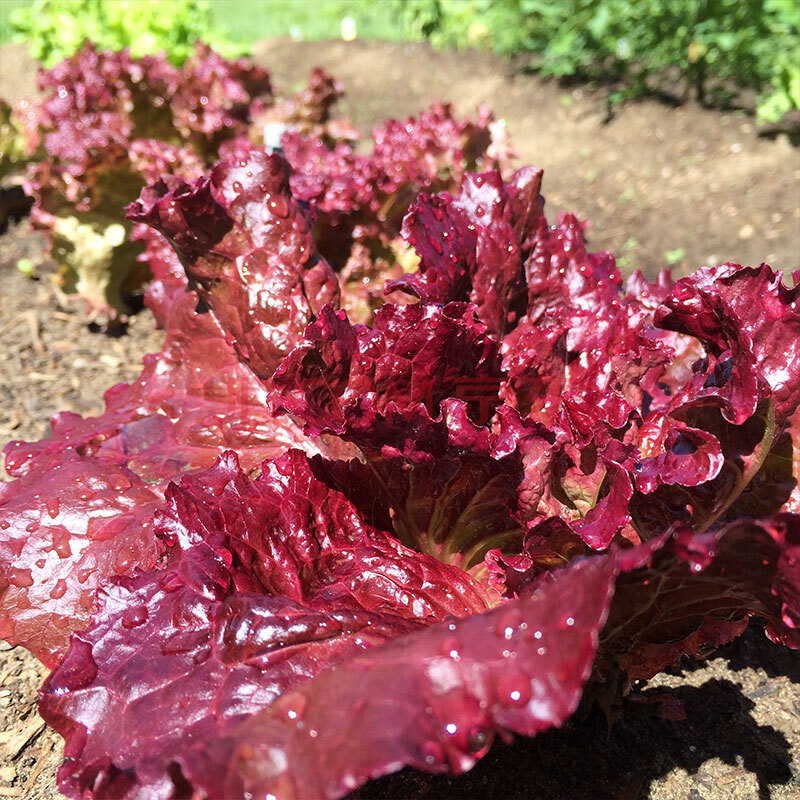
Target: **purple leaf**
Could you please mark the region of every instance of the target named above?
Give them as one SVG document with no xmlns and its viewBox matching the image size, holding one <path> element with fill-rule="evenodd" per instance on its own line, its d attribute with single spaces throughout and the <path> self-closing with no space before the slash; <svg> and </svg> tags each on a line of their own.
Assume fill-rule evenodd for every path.
<svg viewBox="0 0 800 800">
<path fill-rule="evenodd" d="M 130 207 L 128 217 L 149 224 L 167 237 L 174 246 L 190 280 L 222 326 L 240 356 L 258 376 L 268 379 L 281 359 L 301 340 L 300 335 L 325 303 L 338 303 L 339 285 L 329 266 L 317 258 L 308 220 L 289 192 L 288 173 L 281 158 L 253 150 L 244 161 L 217 164 L 209 179 L 200 179 L 192 185 L 163 181 L 144 191 L 141 199 Z"/>
<path fill-rule="evenodd" d="M 693 535 L 688 529 L 680 529 L 668 547 L 656 553 L 651 562 L 619 578 L 609 621 L 603 634 L 602 651 L 611 652 L 631 679 L 646 679 L 677 661 L 682 654 L 702 655 L 738 636 L 744 629 L 751 614 L 767 620 L 767 632 L 770 638 L 795 649 L 800 648 L 800 635 L 797 630 L 799 604 L 797 560 L 800 537 L 800 517 L 786 514 L 764 522 L 741 520 L 711 533 Z"/>
<path fill-rule="evenodd" d="M 363 524 L 350 502 L 312 476 L 305 457 L 295 450 L 267 467 L 255 483 L 243 475 L 231 453 L 204 474 L 184 479 L 183 487 L 170 486 L 166 512 L 156 518 L 157 533 L 166 543 L 168 567 L 107 584 L 90 631 L 74 636 L 70 652 L 42 690 L 41 712 L 67 739 L 66 761 L 59 774 L 61 789 L 72 794 L 116 792 L 126 795 L 143 791 L 166 796 L 187 779 L 211 795 L 223 795 L 223 771 L 214 762 L 237 723 L 267 706 L 321 672 L 362 651 L 455 614 L 462 616 L 486 609 L 483 593 L 464 572 L 402 547 L 392 536 Z"/>
<path fill-rule="evenodd" d="M 800 314 L 798 307 L 800 284 L 789 290 L 783 283 L 782 276 L 763 264 L 755 269 L 729 263 L 716 267 L 703 269 L 691 276 L 681 279 L 656 313 L 655 322 L 659 326 L 695 336 L 706 346 L 709 354 L 709 370 L 702 387 L 693 385 L 689 403 L 701 402 L 705 396 L 719 397 L 726 418 L 738 425 L 753 413 L 759 400 L 772 395 L 777 418 L 781 421 L 793 414 L 800 402 Z"/>
<path fill-rule="evenodd" d="M 470 419 L 479 424 L 487 422 L 497 404 L 499 381 L 495 342 L 486 335 L 485 327 L 476 321 L 471 306 L 454 302 L 443 307 L 423 304 L 401 307 L 386 304 L 376 315 L 373 327 L 351 326 L 343 313 L 326 308 L 305 333 L 310 343 L 297 347 L 276 372 L 273 380 L 278 390 L 280 408 L 302 418 L 309 433 L 331 432 L 361 447 L 388 455 L 399 454 L 423 460 L 435 449 L 441 449 L 450 437 L 462 435 L 459 429 L 448 430 L 447 398 L 462 398 L 467 404 Z M 469 420 L 457 425 L 467 435 L 471 435 Z"/>
<path fill-rule="evenodd" d="M 236 752 L 225 782 L 228 794 L 292 794 L 310 799 L 340 797 L 369 778 L 392 772 L 406 764 L 430 771 L 466 771 L 486 752 L 495 732 L 512 731 L 528 735 L 560 725 L 575 709 L 591 669 L 598 635 L 610 601 L 615 571 L 613 559 L 592 559 L 556 574 L 534 593 L 488 613 L 443 623 L 356 657 L 281 698 L 279 702 L 241 725 L 232 735 Z"/>
</svg>

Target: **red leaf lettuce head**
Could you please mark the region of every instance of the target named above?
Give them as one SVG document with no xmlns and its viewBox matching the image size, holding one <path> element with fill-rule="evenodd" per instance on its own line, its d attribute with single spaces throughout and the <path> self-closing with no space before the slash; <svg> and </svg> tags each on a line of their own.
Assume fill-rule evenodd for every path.
<svg viewBox="0 0 800 800">
<path fill-rule="evenodd" d="M 252 107 L 272 102 L 269 78 L 263 70 L 243 60 L 227 61 L 201 42 L 181 69 L 174 68 L 163 55 L 134 59 L 128 51 L 100 52 L 88 42 L 80 51 L 51 70 L 39 72 L 39 84 L 45 95 L 39 103 L 26 105 L 22 126 L 30 132 L 30 150 L 43 143 L 45 150 L 30 169 L 25 190 L 35 198 L 31 219 L 46 235 L 67 292 L 79 292 L 95 310 L 113 315 L 128 312 L 127 298 L 139 290 L 149 277 L 148 264 L 136 242 L 142 239 L 141 231 L 133 232 L 122 211 L 146 184 L 166 174 L 192 179 L 199 176 L 227 140 L 247 133 Z"/>
<path fill-rule="evenodd" d="M 416 460 L 427 458 L 427 451 L 442 449 L 450 436 L 470 435 L 470 421 L 485 424 L 497 402 L 500 377 L 496 342 L 486 335 L 486 328 L 475 319 L 474 309 L 459 302 L 441 307 L 426 303 L 400 307 L 388 304 L 376 313 L 374 326 L 351 326 L 344 313 L 325 308 L 306 333 L 310 343 L 297 347 L 275 373 L 274 381 L 279 393 L 279 407 L 303 419 L 309 433 L 331 432 L 363 448 L 389 455 L 402 454 Z M 449 397 L 467 401 L 467 425 L 458 425 L 444 402 Z"/>
<path fill-rule="evenodd" d="M 295 451 L 268 465 L 254 482 L 238 469 L 234 456 L 168 490 L 165 513 L 155 516 L 159 536 L 170 551 L 166 567 L 108 585 L 91 629 L 75 637 L 68 655 L 43 688 L 41 712 L 67 739 L 67 758 L 59 774 L 61 789 L 75 796 L 172 796 L 182 785 L 203 796 L 340 797 L 366 780 L 408 764 L 432 771 L 469 769 L 488 748 L 495 733 L 532 735 L 560 723 L 574 711 L 595 663 L 616 657 L 633 678 L 652 673 L 702 643 L 728 641 L 754 610 L 768 617 L 775 637 L 798 644 L 789 623 L 798 598 L 782 582 L 793 580 L 785 558 L 797 545 L 796 519 L 785 517 L 768 524 L 741 525 L 698 537 L 683 529 L 633 550 L 578 559 L 568 567 L 542 574 L 493 610 L 480 586 L 458 569 L 401 546 L 391 534 L 364 523 L 357 507 L 313 475 L 305 456 Z M 644 613 L 653 624 L 643 627 L 630 623 Z M 713 577 L 717 592 L 696 591 Z"/>
<path fill-rule="evenodd" d="M 313 247 L 304 218 L 291 200 L 279 158 L 254 153 L 251 169 L 231 164 L 217 168 L 218 185 L 201 178 L 193 186 L 171 177 L 145 192 L 142 217 L 158 219 L 188 265 L 197 291 L 187 291 L 173 260 L 166 257 L 161 278 L 151 294 L 167 333 L 162 353 L 145 357 L 144 371 L 134 384 L 114 386 L 106 395 L 106 413 L 92 420 L 65 413 L 54 417 L 52 437 L 37 443 L 11 443 L 6 449 L 7 471 L 23 480 L 0 486 L 0 518 L 6 526 L 0 545 L 4 583 L 3 635 L 10 641 L 24 643 L 50 665 L 65 651 L 71 631 L 85 627 L 93 610 L 95 590 L 107 577 L 154 565 L 158 551 L 150 526 L 140 527 L 162 496 L 168 480 L 189 470 L 209 467 L 225 449 L 236 448 L 246 469 L 295 445 L 318 453 L 318 449 L 289 418 L 275 419 L 267 408 L 268 384 L 263 379 L 302 331 L 314 308 L 336 296 L 336 282 L 324 262 L 295 261 L 303 247 Z M 260 224 L 251 238 L 244 216 L 257 212 Z M 44 498 L 58 498 L 61 507 L 54 518 L 47 509 Z M 245 330 L 255 343 L 251 359 L 241 358 L 248 345 Z M 106 538 L 93 536 L 93 530 L 108 522 Z M 259 289 L 248 294 L 246 287 L 259 274 Z M 247 189 L 244 199 L 235 185 L 239 177 Z M 259 188 L 270 180 L 271 194 Z M 238 270 L 244 264 L 252 265 L 250 272 Z"/>
<path fill-rule="evenodd" d="M 496 736 L 530 735 L 565 722 L 583 696 L 619 669 L 629 682 L 734 638 L 758 614 L 773 639 L 798 648 L 800 528 L 795 513 L 798 377 L 797 287 L 788 290 L 773 270 L 725 265 L 678 281 L 632 278 L 624 288 L 611 254 L 587 252 L 581 222 L 567 214 L 550 226 L 543 215 L 539 170 L 521 170 L 506 183 L 496 172 L 468 176 L 452 194 L 417 199 L 404 226 L 420 258 L 419 270 L 395 284 L 419 301 L 381 306 L 370 324 L 352 324 L 339 309 L 339 278 L 316 248 L 314 214 L 292 194 L 292 175 L 282 158 L 236 144 L 231 159 L 192 181 L 169 175 L 145 190 L 129 215 L 164 236 L 147 244 L 161 259 L 152 303 L 166 332 L 166 343 L 135 383 L 110 389 L 102 417 L 56 416 L 50 439 L 7 448 L 6 465 L 16 480 L 0 487 L 0 593 L 3 597 L 2 633 L 57 666 L 42 691 L 41 712 L 68 740 L 59 785 L 73 797 L 341 797 L 368 779 L 409 764 L 432 771 L 469 769 Z M 430 148 L 424 124 L 410 132 L 411 169 L 437 171 L 413 147 Z M 403 135 L 389 124 L 386 142 Z M 179 261 L 163 255 L 168 240 Z"/>
</svg>

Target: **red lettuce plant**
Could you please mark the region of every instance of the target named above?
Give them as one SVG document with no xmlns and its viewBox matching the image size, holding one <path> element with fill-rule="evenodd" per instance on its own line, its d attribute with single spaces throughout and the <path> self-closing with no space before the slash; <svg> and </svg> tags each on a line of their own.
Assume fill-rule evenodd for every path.
<svg viewBox="0 0 800 800">
<path fill-rule="evenodd" d="M 619 670 L 629 681 L 654 675 L 682 655 L 703 652 L 737 636 L 756 614 L 773 640 L 800 647 L 800 512 L 794 468 L 800 395 L 800 285 L 788 289 L 772 268 L 724 264 L 673 282 L 665 272 L 652 284 L 636 273 L 624 285 L 610 254 L 586 252 L 580 222 L 566 214 L 551 226 L 544 217 L 539 171 L 467 173 L 457 191 L 417 196 L 401 226 L 420 268 L 387 284 L 389 298 L 366 324 L 349 320 L 343 308 L 342 279 L 317 247 L 317 216 L 281 156 L 239 147 L 235 157 L 190 183 L 169 175 L 147 188 L 129 210 L 130 220 L 151 226 L 168 240 L 182 266 L 160 274 L 151 289 L 167 339 L 162 353 L 148 357 L 138 382 L 110 389 L 102 417 L 56 416 L 48 440 L 8 445 L 5 464 L 16 480 L 0 487 L 0 633 L 29 648 L 54 669 L 42 690 L 40 712 L 67 739 L 60 788 L 72 797 L 340 797 L 367 780 L 409 764 L 428 771 L 467 770 L 490 748 L 494 736 L 533 735 L 568 719 L 585 693 Z"/>
<path fill-rule="evenodd" d="M 227 61 L 199 42 L 194 53 L 179 70 L 162 55 L 133 59 L 127 51 L 99 52 L 88 42 L 77 54 L 39 75 L 39 87 L 43 94 L 39 102 L 25 102 L 16 115 L 27 132 L 27 149 L 34 159 L 25 188 L 36 199 L 32 212 L 33 223 L 47 233 L 67 291 L 79 291 L 96 310 L 125 312 L 124 296 L 138 289 L 148 272 L 137 258 L 138 246 L 130 241 L 130 225 L 119 211 L 156 175 L 169 171 L 190 179 L 200 175 L 209 161 L 215 160 L 222 141 L 247 132 L 252 108 L 272 102 L 271 87 L 267 72 L 243 60 Z"/>
<path fill-rule="evenodd" d="M 32 162 L 25 189 L 36 199 L 31 216 L 35 226 L 46 232 L 66 290 L 80 293 L 95 310 L 113 315 L 127 312 L 130 299 L 153 274 L 180 276 L 180 267 L 159 233 L 126 220 L 122 210 L 144 186 L 169 173 L 191 181 L 219 158 L 240 158 L 253 146 L 283 144 L 292 165 L 294 195 L 317 209 L 316 241 L 338 270 L 347 265 L 345 287 L 352 306 L 366 318 L 377 304 L 375 289 L 364 285 L 362 277 L 376 278 L 396 260 L 398 224 L 419 189 L 455 188 L 466 169 L 487 168 L 506 163 L 509 151 L 501 131 L 484 109 L 475 123 L 457 120 L 448 106 L 434 106 L 417 120 L 391 121 L 376 131 L 372 156 L 355 155 L 352 145 L 360 135 L 347 118 L 333 116 L 333 107 L 343 92 L 341 85 L 321 68 L 312 69 L 308 86 L 293 97 L 276 98 L 267 72 L 244 59 L 226 60 L 200 42 L 182 68 L 173 67 L 164 56 L 132 58 L 128 52 L 98 52 L 89 42 L 77 54 L 38 76 L 42 100 L 22 103 L 13 116 L 0 107 L 1 172 L 18 162 L 21 138 Z"/>
</svg>

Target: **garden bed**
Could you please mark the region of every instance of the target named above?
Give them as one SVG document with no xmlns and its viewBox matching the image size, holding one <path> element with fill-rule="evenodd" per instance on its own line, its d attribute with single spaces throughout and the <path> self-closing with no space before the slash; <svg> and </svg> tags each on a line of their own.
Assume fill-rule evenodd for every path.
<svg viewBox="0 0 800 800">
<path fill-rule="evenodd" d="M 387 117 L 413 113 L 435 98 L 451 99 L 462 112 L 485 100 L 505 119 L 522 162 L 544 166 L 549 209 L 570 209 L 594 222 L 589 237 L 593 249 L 610 248 L 627 270 L 639 266 L 650 278 L 669 261 L 684 272 L 702 264 L 729 260 L 791 268 L 800 264 L 798 155 L 787 136 L 758 137 L 752 119 L 690 107 L 674 109 L 649 101 L 630 105 L 605 125 L 602 99 L 584 90 L 566 90 L 530 77 L 509 75 L 506 65 L 487 55 L 433 52 L 423 45 L 351 43 L 291 43 L 276 39 L 256 46 L 257 59 L 271 70 L 278 84 L 290 88 L 304 78 L 313 64 L 321 63 L 342 81 L 348 93 L 343 107 L 363 129 Z M 607 737 L 603 716 L 577 717 L 566 728 L 511 747 L 500 746 L 471 773 L 457 780 L 406 773 L 364 787 L 361 797 L 531 797 L 668 797 L 749 798 L 757 795 L 790 798 L 798 790 L 800 737 L 796 657 L 750 634 L 704 666 L 689 663 L 681 674 L 659 676 L 640 697 L 650 699 L 658 686 L 671 687 L 667 697 L 656 703 L 627 702 L 621 720 Z M 64 408 L 84 414 L 99 413 L 104 389 L 137 376 L 142 354 L 159 349 L 160 337 L 147 313 L 135 316 L 118 337 L 91 330 L 79 305 L 67 305 L 52 286 L 46 264 L 40 264 L 38 282 L 23 277 L 14 267 L 20 256 L 41 263 L 41 247 L 18 225 L 0 239 L 0 329 L 4 345 L 0 354 L 0 441 L 41 438 L 50 414 Z M 59 736 L 43 729 L 35 711 L 35 691 L 46 672 L 20 648 L 0 653 L 0 796 L 57 797 L 54 774 L 61 756 Z M 30 89 L 33 65 L 13 49 L 0 52 L 0 94 L 15 100 Z M 682 701 L 687 719 L 668 719 L 680 715 L 677 701 Z"/>
</svg>

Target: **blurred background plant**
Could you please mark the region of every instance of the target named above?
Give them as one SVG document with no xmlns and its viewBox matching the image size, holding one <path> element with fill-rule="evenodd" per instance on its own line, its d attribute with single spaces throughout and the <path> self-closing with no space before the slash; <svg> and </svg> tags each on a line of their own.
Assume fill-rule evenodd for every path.
<svg viewBox="0 0 800 800">
<path fill-rule="evenodd" d="M 217 26 L 229 32 L 230 36 L 237 41 L 248 42 L 271 36 L 290 36 L 295 39 L 312 40 L 318 39 L 347 38 L 347 31 L 355 27 L 355 36 L 366 39 L 405 40 L 412 38 L 402 18 L 401 0 L 210 0 L 212 15 Z M 353 21 L 343 25 L 345 18 Z"/>
<path fill-rule="evenodd" d="M 215 25 L 211 5 L 203 0 L 166 0 L 162 2 L 143 0 L 35 0 L 17 4 L 9 12 L 9 27 L 14 39 L 30 42 L 31 55 L 50 67 L 74 54 L 88 38 L 100 50 L 118 50 L 129 48 L 134 58 L 164 51 L 174 65 L 181 66 L 190 55 L 196 39 L 203 39 L 226 57 L 240 54 L 247 48 L 235 43 Z"/>
<path fill-rule="evenodd" d="M 182 67 L 174 67 L 163 53 L 135 58 L 126 50 L 100 49 L 88 41 L 72 56 L 38 73 L 39 97 L 21 100 L 14 108 L 0 100 L 0 176 L 16 174 L 24 195 L 32 199 L 30 222 L 46 236 L 46 247 L 57 266 L 61 290 L 82 295 L 96 317 L 123 318 L 140 306 L 143 289 L 153 275 L 169 282 L 184 274 L 165 240 L 146 226 L 130 223 L 124 211 L 146 185 L 165 180 L 195 181 L 217 160 L 242 160 L 251 149 L 282 147 L 290 168 L 293 197 L 312 205 L 316 220 L 317 246 L 322 256 L 343 273 L 343 291 L 350 310 L 363 316 L 371 314 L 373 299 L 382 302 L 382 288 L 368 287 L 372 276 L 399 267 L 407 246 L 396 242 L 407 207 L 420 191 L 457 190 L 464 172 L 508 167 L 512 154 L 504 126 L 496 124 L 489 109 L 481 105 L 474 120 L 457 117 L 450 105 L 435 103 L 414 118 L 388 121 L 374 131 L 371 155 L 353 150 L 361 135 L 348 118 L 332 111 L 344 91 L 337 80 L 320 68 L 312 69 L 306 86 L 292 95 L 277 92 L 266 70 L 245 58 L 227 59 L 198 39 Z M 30 275 L 33 266 L 25 261 L 18 268 Z"/>
<path fill-rule="evenodd" d="M 4 0 L 0 5 L 0 39 L 11 37 L 29 41 L 34 56 L 49 66 L 75 53 L 87 37 L 101 49 L 130 48 L 134 57 L 166 50 L 172 63 L 179 65 L 189 56 L 193 42 L 200 37 L 225 56 L 241 54 L 258 38 L 287 35 L 297 39 L 356 38 L 403 40 L 429 39 L 435 47 L 475 47 L 525 59 L 532 70 L 555 78 L 598 82 L 609 87 L 608 105 L 678 82 L 682 99 L 694 98 L 701 103 L 733 100 L 741 89 L 754 94 L 757 114 L 763 121 L 776 122 L 792 109 L 800 108 L 800 4 L 795 0 L 560 0 L 390 0 L 106 0 Z"/>
<path fill-rule="evenodd" d="M 88 37 L 99 49 L 118 50 L 128 46 L 134 58 L 166 50 L 172 63 L 179 66 L 190 56 L 193 43 L 198 38 L 211 44 L 216 51 L 229 57 L 243 54 L 255 39 L 271 36 L 290 36 L 297 39 L 338 38 L 346 28 L 360 37 L 374 39 L 408 39 L 410 31 L 398 20 L 399 0 L 374 3 L 360 0 L 219 0 L 1 0 L 0 5 L 0 40 L 11 38 L 30 43 L 32 55 L 49 67 L 74 54 Z M 343 20 L 350 20 L 343 29 Z"/>
<path fill-rule="evenodd" d="M 403 0 L 403 19 L 411 33 L 428 39 L 437 47 L 482 47 L 509 56 L 529 56 L 529 68 L 547 76 L 602 82 L 611 86 L 609 104 L 656 89 L 660 80 L 673 78 L 678 71 L 685 95 L 705 104 L 719 95 L 732 96 L 738 88 L 758 91 L 757 114 L 765 121 L 777 121 L 792 108 L 800 108 L 800 4 L 793 0 L 564 0 L 555 4 L 546 0 Z"/>
</svg>

